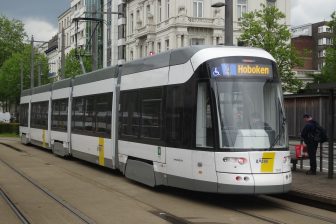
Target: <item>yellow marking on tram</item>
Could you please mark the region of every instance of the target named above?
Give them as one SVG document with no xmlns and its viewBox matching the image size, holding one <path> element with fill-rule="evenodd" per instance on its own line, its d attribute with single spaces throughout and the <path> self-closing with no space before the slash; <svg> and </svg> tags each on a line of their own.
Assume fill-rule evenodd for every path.
<svg viewBox="0 0 336 224">
<path fill-rule="evenodd" d="M 263 152 L 261 167 L 261 172 L 273 172 L 274 164 L 275 152 Z"/>
<path fill-rule="evenodd" d="M 46 130 L 43 130 L 42 133 L 42 147 L 46 148 Z"/>
<path fill-rule="evenodd" d="M 100 137 L 99 138 L 99 147 L 98 145 L 99 149 L 99 165 L 103 166 L 105 165 L 104 154 L 104 138 Z"/>
</svg>

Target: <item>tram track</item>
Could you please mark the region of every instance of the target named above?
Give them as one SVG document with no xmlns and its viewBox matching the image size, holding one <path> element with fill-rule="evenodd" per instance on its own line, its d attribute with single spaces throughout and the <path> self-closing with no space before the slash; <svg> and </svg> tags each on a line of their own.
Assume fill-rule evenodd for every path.
<svg viewBox="0 0 336 224">
<path fill-rule="evenodd" d="M 92 184 L 98 187 L 111 192 L 117 192 L 122 195 L 143 204 L 147 205 L 153 209 L 151 213 L 171 223 L 176 224 L 190 224 L 194 223 L 185 218 L 174 215 L 168 212 L 163 210 L 156 206 L 147 202 L 131 196 L 130 195 L 110 186 L 108 186 L 97 181 L 91 179 L 81 174 L 79 174 L 70 170 L 63 168 L 65 172 L 75 178 L 77 178 L 84 182 Z M 241 214 L 254 218 L 258 220 L 273 224 L 287 224 L 285 222 L 268 217 L 263 215 L 259 215 L 255 213 L 243 210 L 238 208 L 230 207 L 225 206 L 224 208 L 235 212 Z M 297 209 L 295 209 L 278 205 L 274 202 L 273 207 L 291 212 L 297 214 L 323 221 L 331 223 L 336 223 L 336 220 L 321 216 L 322 215 L 316 215 Z M 133 183 L 142 187 L 147 187 L 136 182 L 130 181 Z M 171 192 L 169 187 L 163 187 L 166 189 L 170 192 Z M 187 191 L 182 189 L 177 189 L 180 191 Z M 222 204 L 222 202 L 214 202 L 217 203 Z M 253 201 L 253 203 L 257 203 L 257 201 Z M 264 199 L 269 201 L 271 199 Z M 265 197 L 271 197 L 269 196 L 262 196 Z"/>
<path fill-rule="evenodd" d="M 59 166 L 64 172 L 73 177 L 79 179 L 84 182 L 91 184 L 99 188 L 115 193 L 115 192 L 126 197 L 143 204 L 151 208 L 150 213 L 170 223 L 175 224 L 190 224 L 194 223 L 183 217 L 176 216 L 152 204 L 134 197 L 120 190 L 104 184 L 87 177 L 83 175 L 63 167 Z M 279 222 L 275 220 L 266 217 L 253 214 L 237 209 L 230 208 L 228 209 L 237 213 L 249 216 L 261 221 L 265 221 L 269 223 L 276 224 L 284 224 L 283 222 Z M 0 161 L 3 162 L 12 169 L 13 169 L 27 180 L 35 185 L 36 183 L 29 178 L 29 177 L 25 175 L 20 171 L 5 162 L 0 158 Z M 20 151 L 17 148 L 7 144 L 0 143 L 17 151 Z M 42 191 L 45 191 L 44 187 L 40 186 L 37 184 Z M 141 184 L 131 181 L 135 184 L 140 186 Z M 82 162 L 87 164 L 86 162 L 80 161 Z M 147 187 L 142 185 L 141 187 Z M 88 164 L 91 165 L 93 164 Z"/>
<path fill-rule="evenodd" d="M 53 159 L 45 162 L 53 163 L 69 175 L 86 183 L 94 185 L 94 186 L 111 192 L 120 194 L 135 201 L 143 204 L 151 208 L 150 213 L 170 223 L 179 224 L 185 224 L 196 223 L 185 217 L 180 217 L 173 214 L 160 208 L 161 207 L 140 198 L 135 197 L 115 187 L 105 184 L 87 176 L 67 168 L 57 163 Z M 264 214 L 257 214 L 260 212 L 250 211 L 247 209 L 239 207 L 239 204 L 231 206 L 223 203 L 223 196 L 219 197 L 211 197 L 211 200 L 207 199 L 205 201 L 203 197 L 207 198 L 208 193 L 204 193 L 203 196 L 196 196 L 196 200 L 193 196 L 197 195 L 201 195 L 193 192 L 188 192 L 185 196 L 186 190 L 177 190 L 177 192 L 185 192 L 183 193 L 175 193 L 173 188 L 163 187 L 164 191 L 163 192 L 167 195 L 180 196 L 188 200 L 194 200 L 200 203 L 218 206 L 241 215 L 247 216 L 260 221 L 261 222 L 276 224 L 286 224 L 287 222 L 282 221 L 272 217 L 272 218 Z M 262 199 L 268 203 L 271 207 L 287 211 L 291 213 L 297 214 L 320 221 L 330 223 L 336 223 L 336 220 L 320 215 L 310 213 L 302 210 L 289 207 L 277 203 L 273 197 L 269 196 L 261 196 Z M 248 202 L 250 204 L 254 204 L 259 202 L 260 197 L 259 196 Z M 82 164 L 91 166 L 95 169 L 99 169 L 101 168 L 85 162 L 80 161 Z M 140 187 L 147 187 L 135 182 L 129 181 Z M 23 172 L 16 169 L 19 174 Z M 31 154 L 26 151 L 22 151 L 28 154 Z M 27 176 L 27 180 L 32 179 Z M 63 199 L 58 198 L 59 202 Z M 5 161 L 0 159 L 1 163 Z M 89 224 L 94 222 L 85 222 Z M 4 163 L 8 166 L 11 165 Z"/>
<path fill-rule="evenodd" d="M 0 194 L 3 199 L 13 212 L 22 224 L 30 224 L 29 220 L 27 219 L 23 213 L 15 204 L 10 198 L 3 190 L 0 186 Z"/>
<path fill-rule="evenodd" d="M 96 222 L 90 218 L 83 213 L 79 210 L 71 205 L 65 201 L 60 197 L 53 193 L 33 179 L 27 175 L 22 171 L 9 164 L 9 163 L 0 158 L 0 162 L 4 164 L 9 168 L 34 186 L 34 187 L 42 192 L 54 201 L 56 202 L 62 207 L 78 218 L 84 223 L 90 224 L 94 224 Z M 3 191 L 1 191 L 4 196 L 6 197 Z M 10 203 L 10 199 L 8 202 Z M 15 207 L 12 208 L 15 209 Z M 18 211 L 20 214 L 19 210 Z"/>
</svg>

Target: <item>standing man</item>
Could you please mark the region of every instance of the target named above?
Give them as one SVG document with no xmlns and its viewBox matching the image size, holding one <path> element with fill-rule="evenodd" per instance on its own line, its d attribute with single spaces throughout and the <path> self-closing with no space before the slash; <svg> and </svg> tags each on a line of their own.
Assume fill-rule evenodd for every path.
<svg viewBox="0 0 336 224">
<path fill-rule="evenodd" d="M 314 120 L 313 119 L 311 115 L 307 114 L 306 113 L 303 117 L 303 118 L 306 124 L 305 125 L 301 133 L 301 138 L 307 146 L 308 154 L 310 161 L 310 170 L 305 173 L 308 175 L 316 175 L 316 167 L 317 169 L 316 160 L 316 153 L 318 145 L 318 142 L 314 140 L 314 138 L 315 130 L 318 125 L 318 123 Z"/>
</svg>

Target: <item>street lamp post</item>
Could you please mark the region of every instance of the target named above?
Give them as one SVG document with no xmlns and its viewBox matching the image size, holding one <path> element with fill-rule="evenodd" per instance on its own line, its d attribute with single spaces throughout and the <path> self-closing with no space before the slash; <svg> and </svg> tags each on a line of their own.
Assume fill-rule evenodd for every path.
<svg viewBox="0 0 336 224">
<path fill-rule="evenodd" d="M 225 24 L 224 28 L 225 36 L 225 45 L 230 46 L 234 45 L 233 44 L 233 0 L 225 0 L 225 3 L 221 2 L 218 2 L 212 5 L 211 6 L 211 7 L 218 8 L 225 6 Z"/>
</svg>

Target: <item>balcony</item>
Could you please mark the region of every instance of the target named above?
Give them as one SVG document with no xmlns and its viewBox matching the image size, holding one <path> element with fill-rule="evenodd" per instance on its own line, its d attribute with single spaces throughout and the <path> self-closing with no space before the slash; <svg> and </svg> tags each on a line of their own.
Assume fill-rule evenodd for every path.
<svg viewBox="0 0 336 224">
<path fill-rule="evenodd" d="M 147 25 L 140 27 L 139 27 L 135 30 L 138 32 L 135 32 L 133 36 L 134 38 L 138 38 L 144 36 L 155 33 L 156 31 L 156 26 L 152 24 L 147 24 Z"/>
<path fill-rule="evenodd" d="M 212 24 L 214 19 L 210 18 L 193 17 L 188 17 L 188 19 L 189 23 L 194 24 L 201 24 L 208 25 Z"/>
</svg>

